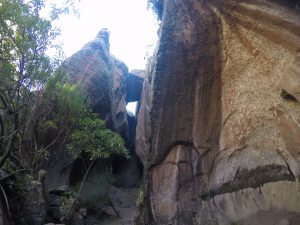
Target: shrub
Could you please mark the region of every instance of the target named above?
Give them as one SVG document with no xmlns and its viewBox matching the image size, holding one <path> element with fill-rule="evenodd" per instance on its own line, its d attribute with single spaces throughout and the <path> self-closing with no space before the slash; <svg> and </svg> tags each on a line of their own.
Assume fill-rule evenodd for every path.
<svg viewBox="0 0 300 225">
<path fill-rule="evenodd" d="M 69 143 L 67 147 L 74 157 L 79 157 L 83 152 L 87 153 L 91 160 L 99 158 L 108 158 L 113 155 L 120 155 L 128 158 L 128 151 L 125 147 L 125 143 L 120 135 L 105 128 L 104 121 L 98 118 L 97 114 L 90 113 L 80 118 L 79 117 L 77 126 L 74 130 L 70 136 Z"/>
</svg>

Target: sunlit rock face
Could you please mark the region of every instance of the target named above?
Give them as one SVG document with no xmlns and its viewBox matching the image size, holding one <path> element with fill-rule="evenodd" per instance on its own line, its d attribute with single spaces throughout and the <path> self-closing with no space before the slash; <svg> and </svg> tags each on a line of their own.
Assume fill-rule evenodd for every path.
<svg viewBox="0 0 300 225">
<path fill-rule="evenodd" d="M 300 10 L 298 1 L 262 0 L 210 0 L 206 1 L 192 0 L 165 0 L 160 32 L 160 38 L 153 62 L 151 62 L 145 78 L 141 108 L 139 113 L 136 144 L 138 153 L 146 169 L 145 198 L 136 221 L 137 224 L 215 225 L 242 224 L 252 225 L 279 224 L 297 225 L 300 220 L 300 189 L 297 181 L 299 177 L 300 153 Z"/>
</svg>

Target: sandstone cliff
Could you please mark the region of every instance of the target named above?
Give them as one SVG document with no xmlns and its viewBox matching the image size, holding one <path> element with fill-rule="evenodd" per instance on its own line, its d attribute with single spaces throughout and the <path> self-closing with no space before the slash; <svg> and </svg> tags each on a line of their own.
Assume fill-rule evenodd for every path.
<svg viewBox="0 0 300 225">
<path fill-rule="evenodd" d="M 107 127 L 119 133 L 127 142 L 128 147 L 133 148 L 130 144 L 134 137 L 129 137 L 129 126 L 127 116 L 126 105 L 129 100 L 135 99 L 133 89 L 141 89 L 142 83 L 135 82 L 139 77 L 133 74 L 129 73 L 126 65 L 112 56 L 109 50 L 109 33 L 105 30 L 101 30 L 95 39 L 87 44 L 80 50 L 66 60 L 63 65 L 70 78 L 74 82 L 79 81 L 82 85 L 85 92 L 88 97 L 90 105 L 94 112 L 98 113 L 101 119 L 105 120 Z M 64 151 L 53 157 L 58 159 L 51 165 L 45 180 L 46 187 L 46 191 L 60 190 L 69 186 L 71 171 L 74 165 L 74 159 L 66 152 Z M 131 154 L 134 154 L 133 149 Z"/>
<path fill-rule="evenodd" d="M 140 181 L 142 174 L 141 164 L 135 153 L 134 146 L 135 133 L 129 132 L 135 129 L 136 123 L 135 118 L 128 119 L 126 108 L 126 104 L 130 101 L 139 101 L 143 79 L 136 75 L 129 72 L 126 65 L 111 55 L 109 49 L 109 33 L 105 30 L 101 30 L 95 39 L 87 44 L 79 51 L 70 57 L 64 62 L 63 66 L 69 77 L 71 82 L 80 82 L 87 96 L 92 110 L 98 114 L 101 119 L 105 120 L 106 126 L 111 129 L 119 133 L 125 140 L 127 148 L 129 148 L 131 158 L 129 160 L 122 158 L 99 159 L 89 171 L 85 183 L 87 190 L 83 187 L 80 198 L 85 199 L 93 190 L 87 188 L 100 189 L 93 182 L 106 172 L 108 167 L 112 166 L 114 174 L 119 177 L 119 181 L 120 191 L 118 188 L 112 189 L 119 194 L 111 196 L 112 201 L 119 199 L 115 202 L 115 206 L 120 212 L 121 216 L 126 218 L 133 217 L 130 213 L 123 216 L 122 208 L 119 204 L 123 198 L 134 198 L 136 189 L 127 190 L 121 188 L 135 188 Z M 53 151 L 48 164 L 45 168 L 47 172 L 44 183 L 45 191 L 47 197 L 48 215 L 52 221 L 60 221 L 60 216 L 59 208 L 61 205 L 60 196 L 72 186 L 78 185 L 82 180 L 85 174 L 86 169 L 83 160 L 79 159 L 75 160 L 64 148 L 62 151 Z M 81 218 L 93 220 L 88 214 L 83 216 L 75 214 L 74 220 L 71 224 L 79 224 L 88 223 Z M 131 206 L 130 210 L 135 212 L 135 204 L 134 200 L 127 204 Z M 96 219 L 95 224 L 100 219 Z M 82 217 L 79 219 L 75 216 Z"/>
<path fill-rule="evenodd" d="M 300 223 L 300 187 L 299 183 L 300 149 L 300 17 L 299 1 L 294 0 L 287 1 L 279 0 L 200 0 L 165 0 L 160 2 L 163 7 L 163 11 L 158 46 L 145 78 L 141 107 L 138 117 L 137 137 L 136 141 L 137 151 L 145 166 L 145 177 L 144 200 L 141 204 L 137 224 L 217 225 L 238 224 L 265 225 L 282 224 L 296 225 Z"/>
</svg>

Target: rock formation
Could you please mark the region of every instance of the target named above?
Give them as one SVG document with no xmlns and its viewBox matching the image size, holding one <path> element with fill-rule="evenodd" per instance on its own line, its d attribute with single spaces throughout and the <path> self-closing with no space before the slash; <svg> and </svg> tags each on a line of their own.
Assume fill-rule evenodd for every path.
<svg viewBox="0 0 300 225">
<path fill-rule="evenodd" d="M 135 75 L 129 73 L 126 65 L 112 56 L 109 51 L 109 35 L 107 30 L 101 30 L 95 39 L 87 44 L 79 51 L 66 60 L 64 64 L 65 69 L 69 75 L 71 81 L 75 82 L 79 81 L 82 85 L 89 99 L 92 109 L 106 122 L 107 126 L 120 134 L 129 142 L 129 136 L 127 114 L 126 108 L 127 90 L 127 86 L 132 85 L 128 82 L 128 77 L 133 77 L 135 80 Z M 70 177 L 72 170 L 76 170 L 73 158 L 66 152 L 62 152 L 59 159 L 52 164 L 47 174 L 45 181 L 45 187 L 47 192 L 65 190 L 69 185 Z M 74 173 L 78 175 L 78 171 Z"/>
<path fill-rule="evenodd" d="M 63 65 L 64 69 L 68 74 L 71 82 L 80 82 L 85 92 L 89 99 L 90 106 L 105 122 L 107 127 L 119 133 L 125 140 L 126 144 L 130 151 L 131 158 L 127 160 L 120 158 L 97 160 L 89 172 L 85 184 L 79 197 L 84 200 L 89 193 L 97 190 L 89 190 L 92 188 L 96 189 L 94 182 L 107 171 L 107 166 L 112 164 L 115 175 L 120 178 L 119 185 L 124 188 L 135 188 L 139 183 L 142 176 L 142 171 L 141 164 L 135 153 L 134 146 L 135 132 L 136 118 L 131 118 L 132 122 L 128 122 L 126 106 L 129 100 L 139 101 L 140 93 L 131 89 L 135 88 L 141 92 L 143 79 L 136 75 L 129 73 L 126 65 L 112 56 L 109 50 L 109 33 L 105 30 L 101 30 L 95 39 L 87 44 L 79 51 L 66 60 Z M 74 186 L 81 182 L 85 174 L 86 167 L 81 160 L 74 160 L 72 156 L 66 151 L 62 151 L 52 155 L 53 160 L 49 160 L 50 166 L 46 168 L 47 172 L 44 183 L 47 196 L 48 210 L 48 214 L 53 222 L 60 222 L 60 213 L 58 209 L 62 205 L 61 197 L 65 191 L 69 190 L 70 185 Z M 81 224 L 77 218 L 83 216 L 81 215 L 75 215 L 74 220 L 71 224 Z M 81 219 L 84 224 L 86 219 Z"/>
<path fill-rule="evenodd" d="M 300 187 L 299 183 L 300 149 L 300 15 L 299 1 L 293 0 L 208 0 L 165 0 L 160 2 L 163 7 L 163 11 L 158 44 L 153 60 L 150 64 L 145 79 L 141 106 L 138 118 L 136 147 L 145 169 L 145 181 L 144 200 L 140 206 L 140 211 L 136 221 L 137 225 L 193 225 L 218 225 L 239 224 L 262 225 L 281 224 L 298 225 L 300 220 Z"/>
</svg>

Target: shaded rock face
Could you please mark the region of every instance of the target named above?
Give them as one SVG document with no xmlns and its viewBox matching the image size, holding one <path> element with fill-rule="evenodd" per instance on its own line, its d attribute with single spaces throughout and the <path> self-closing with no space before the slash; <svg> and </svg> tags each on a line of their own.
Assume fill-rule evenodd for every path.
<svg viewBox="0 0 300 225">
<path fill-rule="evenodd" d="M 6 219 L 6 215 L 4 209 L 3 204 L 0 200 L 0 225 L 7 225 L 8 224 Z"/>
<path fill-rule="evenodd" d="M 126 101 L 129 102 L 133 102 L 138 101 L 141 99 L 141 95 L 143 84 L 144 79 L 141 77 L 131 73 L 130 72 L 126 78 L 127 80 L 127 89 L 126 94 L 127 92 Z"/>
<path fill-rule="evenodd" d="M 224 225 L 235 223 L 256 225 L 271 224 L 299 224 L 300 206 L 298 199 L 300 191 L 298 182 L 300 161 L 299 155 L 300 125 L 299 81 L 300 71 L 299 57 L 300 47 L 300 11 L 296 1 L 235 0 L 223 1 L 219 0 L 207 1 L 165 0 L 160 33 L 160 38 L 154 58 L 149 67 L 145 79 L 141 106 L 138 119 L 136 144 L 138 153 L 145 167 L 146 191 L 145 199 L 137 219 L 137 224 Z"/>
<path fill-rule="evenodd" d="M 66 60 L 64 64 L 65 69 L 69 75 L 72 81 L 76 82 L 78 81 L 81 83 L 89 98 L 92 109 L 100 115 L 102 119 L 106 119 L 106 116 L 110 114 L 112 109 L 111 109 L 113 94 L 113 71 L 114 60 L 111 56 L 109 52 L 109 44 L 107 36 L 108 34 L 106 30 L 101 30 L 95 39 L 87 44 L 79 51 Z"/>
<path fill-rule="evenodd" d="M 44 185 L 45 192 L 49 192 L 58 190 L 59 191 L 65 191 L 68 189 L 69 185 L 69 180 L 70 174 L 72 170 L 74 159 L 68 152 L 64 151 L 60 152 L 62 153 L 59 152 L 55 155 L 51 156 L 52 160 L 51 159 L 50 164 L 47 168 L 47 174 L 45 178 Z"/>
<path fill-rule="evenodd" d="M 46 207 L 43 190 L 43 187 L 41 183 L 37 181 L 29 181 L 26 188 L 27 194 L 24 201 L 24 206 L 23 210 L 25 222 L 25 224 L 36 225 L 43 225 L 44 220 L 46 216 Z"/>
<path fill-rule="evenodd" d="M 124 138 L 128 138 L 127 127 L 126 107 L 127 87 L 131 85 L 127 78 L 131 76 L 126 65 L 112 56 L 109 51 L 109 34 L 107 30 L 103 29 L 99 33 L 95 39 L 86 45 L 79 51 L 66 60 L 64 67 L 73 82 L 77 82 L 81 83 L 90 101 L 90 105 L 94 112 L 98 113 L 101 118 L 106 121 L 108 127 L 121 134 Z"/>
</svg>

